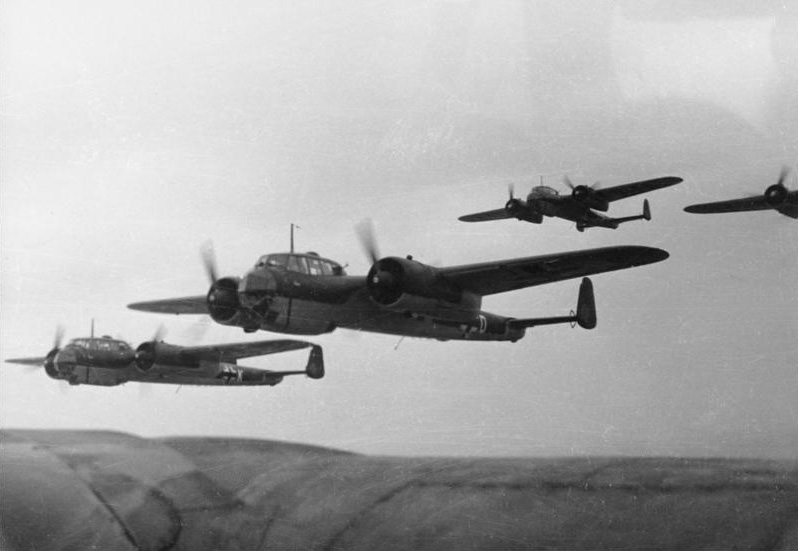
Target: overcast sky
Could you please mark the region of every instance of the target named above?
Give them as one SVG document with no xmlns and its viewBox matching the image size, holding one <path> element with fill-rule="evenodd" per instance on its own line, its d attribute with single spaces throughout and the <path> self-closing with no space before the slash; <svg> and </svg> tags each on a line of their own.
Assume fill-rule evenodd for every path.
<svg viewBox="0 0 798 551">
<path fill-rule="evenodd" d="M 672 253 L 664 263 L 594 277 L 599 324 L 593 332 L 560 326 L 534 328 L 519 343 L 446 343 L 340 330 L 311 340 L 324 346 L 328 376 L 320 381 L 291 377 L 275 388 L 73 387 L 13 364 L 0 365 L 0 426 L 111 429 L 146 435 L 231 435 L 306 442 L 370 453 L 444 455 L 692 455 L 798 457 L 798 222 L 772 212 L 702 216 L 682 212 L 691 203 L 762 193 L 798 156 L 798 9 L 781 2 L 502 2 L 213 2 L 5 0 L 0 7 L 0 357 L 45 355 L 60 323 L 69 339 L 87 335 L 93 317 L 99 332 L 125 338 L 135 346 L 165 324 L 168 342 L 187 345 L 278 337 L 264 332 L 254 335 L 197 318 L 160 316 L 126 310 L 127 302 L 206 292 L 198 248 L 212 238 L 222 273 L 241 276 L 261 254 L 287 250 L 289 223 L 298 223 L 297 246 L 346 263 L 350 274 L 364 274 L 369 267 L 352 228 L 371 216 L 383 255 L 406 255 L 440 266 L 613 245 L 655 245 Z M 503 205 L 510 180 L 521 194 L 540 181 L 562 190 L 566 172 L 574 182 L 610 185 L 665 175 L 681 176 L 685 183 L 649 194 L 654 220 L 577 233 L 568 222 L 549 218 L 540 226 L 511 221 L 464 225 L 457 216 Z M 562 315 L 575 305 L 577 280 L 485 298 L 485 310 L 517 317 Z M 295 368 L 305 363 L 305 352 L 251 361 L 265 368 Z M 639 214 L 641 196 L 612 204 L 611 215 Z"/>
</svg>

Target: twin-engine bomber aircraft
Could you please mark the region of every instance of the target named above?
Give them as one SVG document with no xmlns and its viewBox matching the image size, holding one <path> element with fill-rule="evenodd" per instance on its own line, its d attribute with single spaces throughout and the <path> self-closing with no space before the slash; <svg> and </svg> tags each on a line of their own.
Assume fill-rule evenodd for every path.
<svg viewBox="0 0 798 551">
<path fill-rule="evenodd" d="M 784 184 L 789 171 L 788 167 L 784 167 L 777 183 L 768 187 L 762 195 L 722 201 L 690 205 L 683 209 L 688 213 L 722 213 L 767 210 L 774 210 L 793 219 L 798 219 L 798 190 L 789 191 Z"/>
<path fill-rule="evenodd" d="M 242 327 L 246 333 L 262 330 L 284 333 L 310 335 L 330 332 L 339 327 L 357 330 L 442 340 L 517 341 L 524 336 L 526 328 L 544 324 L 571 323 L 591 330 L 597 324 L 592 285 L 587 277 L 582 281 L 576 311 L 567 316 L 539 318 L 512 318 L 481 311 L 483 296 L 574 278 L 658 262 L 669 257 L 665 250 L 639 246 L 618 246 L 440 268 L 428 266 L 409 257 L 379 257 L 370 229 L 362 229 L 361 238 L 373 264 L 366 276 L 347 276 L 340 264 L 312 253 L 282 253 L 262 256 L 244 277 L 217 277 L 213 257 L 204 259 L 211 286 L 206 295 L 133 303 L 128 308 L 143 311 L 178 314 L 208 314 L 219 324 Z"/>
<path fill-rule="evenodd" d="M 651 220 L 651 215 L 648 200 L 643 201 L 643 214 L 625 217 L 612 218 L 595 211 L 607 212 L 611 202 L 635 195 L 652 191 L 680 183 L 683 179 L 676 177 L 664 177 L 600 189 L 596 186 L 574 185 L 566 177 L 565 182 L 572 190 L 569 195 L 560 195 L 558 191 L 548 186 L 542 185 L 534 187 L 528 195 L 526 201 L 514 197 L 512 184 L 509 189 L 509 199 L 503 208 L 460 216 L 459 220 L 467 222 L 479 222 L 515 218 L 519 220 L 538 224 L 542 223 L 544 216 L 561 218 L 575 222 L 577 230 L 581 232 L 590 227 L 601 227 L 615 229 L 622 223 L 640 219 Z"/>
<path fill-rule="evenodd" d="M 126 342 L 105 336 L 74 339 L 61 349 L 59 331 L 52 350 L 44 358 L 23 358 L 5 360 L 10 363 L 42 367 L 51 378 L 65 380 L 72 385 L 84 384 L 102 386 L 115 386 L 131 381 L 150 383 L 169 383 L 182 385 L 273 386 L 281 382 L 284 376 L 303 374 L 317 380 L 324 376 L 322 347 L 307 342 L 289 339 L 188 347 L 176 346 L 160 341 L 157 336 L 133 349 Z M 237 365 L 237 359 L 291 351 L 308 347 L 312 348 L 305 371 L 271 371 Z"/>
</svg>

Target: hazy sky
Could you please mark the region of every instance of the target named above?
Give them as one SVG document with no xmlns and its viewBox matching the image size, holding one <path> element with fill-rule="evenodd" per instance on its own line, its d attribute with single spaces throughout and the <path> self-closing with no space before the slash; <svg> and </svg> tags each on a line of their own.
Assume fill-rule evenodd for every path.
<svg viewBox="0 0 798 551">
<path fill-rule="evenodd" d="M 73 387 L 12 364 L 0 365 L 0 427 L 110 428 L 145 435 L 228 435 L 299 441 L 373 453 L 485 455 L 706 455 L 798 457 L 798 222 L 771 212 L 707 216 L 682 213 L 685 204 L 761 193 L 798 154 L 798 4 L 783 2 L 471 2 L 163 2 L 6 0 L 0 6 L 0 354 L 3 358 L 46 354 L 58 323 L 67 327 L 66 339 L 87 335 L 93 317 L 100 332 L 123 337 L 136 345 L 165 324 L 169 343 L 194 344 L 273 338 L 201 321 L 128 311 L 127 302 L 206 292 L 198 247 L 212 238 L 222 273 L 241 276 L 261 254 L 288 249 L 288 223 L 298 223 L 297 246 L 349 264 L 348 273 L 364 274 L 369 266 L 352 229 L 360 219 L 372 217 L 383 255 L 413 254 L 418 260 L 447 265 L 621 244 L 655 245 L 672 253 L 664 263 L 594 277 L 599 323 L 593 332 L 559 326 L 534 328 L 518 343 L 445 343 L 339 330 L 311 340 L 324 346 L 328 377 L 320 381 L 291 377 L 275 388 Z M 522 194 L 540 180 L 561 190 L 565 172 L 577 183 L 615 184 L 664 175 L 682 176 L 684 184 L 650 194 L 654 220 L 578 233 L 566 221 L 549 219 L 540 227 L 513 221 L 466 225 L 456 220 L 463 213 L 502 206 L 510 180 Z M 485 298 L 484 309 L 518 317 L 562 315 L 575 305 L 577 280 Z M 254 361 L 267 369 L 304 366 L 305 352 Z M 611 215 L 637 214 L 643 201 L 638 196 L 612 205 Z"/>
</svg>

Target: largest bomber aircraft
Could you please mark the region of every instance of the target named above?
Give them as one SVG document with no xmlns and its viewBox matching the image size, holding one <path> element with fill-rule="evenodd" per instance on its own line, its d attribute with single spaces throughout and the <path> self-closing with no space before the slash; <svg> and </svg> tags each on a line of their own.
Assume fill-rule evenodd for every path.
<svg viewBox="0 0 798 551">
<path fill-rule="evenodd" d="M 207 254 L 204 261 L 211 286 L 206 295 L 140 302 L 128 305 L 133 310 L 178 314 L 208 314 L 219 324 L 242 327 L 246 333 L 261 330 L 292 334 L 313 335 L 331 332 L 338 327 L 397 335 L 452 340 L 518 341 L 530 326 L 559 323 L 577 323 L 588 330 L 596 326 L 596 317 L 592 283 L 586 276 L 581 283 L 576 311 L 567 316 L 535 318 L 512 318 L 480 310 L 484 296 L 563 280 L 654 263 L 666 259 L 669 253 L 661 249 L 639 246 L 617 246 L 446 267 L 431 267 L 408 257 L 379 257 L 371 226 L 360 226 L 361 240 L 373 264 L 366 276 L 348 276 L 340 264 L 315 253 L 278 253 L 261 256 L 253 268 L 242 277 L 218 277 L 213 256 Z"/>
</svg>

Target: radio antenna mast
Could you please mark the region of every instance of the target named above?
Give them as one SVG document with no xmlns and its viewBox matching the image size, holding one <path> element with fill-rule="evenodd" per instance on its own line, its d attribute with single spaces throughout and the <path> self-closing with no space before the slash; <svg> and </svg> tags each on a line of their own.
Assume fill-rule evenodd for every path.
<svg viewBox="0 0 798 551">
<path fill-rule="evenodd" d="M 291 222 L 290 227 L 290 253 L 294 253 L 294 229 L 301 229 L 301 227 Z"/>
</svg>

